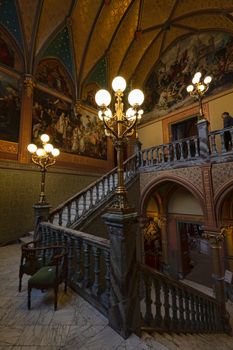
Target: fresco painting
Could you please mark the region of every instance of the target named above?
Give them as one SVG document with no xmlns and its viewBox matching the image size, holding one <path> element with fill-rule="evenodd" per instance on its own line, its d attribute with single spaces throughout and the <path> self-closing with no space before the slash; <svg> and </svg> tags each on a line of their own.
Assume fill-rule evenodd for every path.
<svg viewBox="0 0 233 350">
<path fill-rule="evenodd" d="M 107 141 L 102 124 L 98 119 L 97 115 L 82 107 L 80 107 L 78 114 L 74 114 L 71 104 L 54 96 L 52 96 L 38 89 L 35 89 L 34 94 L 32 133 L 32 141 L 37 143 L 41 134 L 46 132 L 51 138 L 51 142 L 62 151 L 99 159 L 107 160 Z"/>
<path fill-rule="evenodd" d="M 9 43 L 6 40 L 5 41 L 0 32 L 0 63 L 1 63 L 10 67 L 14 67 L 15 59 L 15 57 L 14 52 Z"/>
<path fill-rule="evenodd" d="M 215 93 L 227 88 L 232 87 L 233 77 L 233 37 L 226 33 L 217 32 L 215 33 L 208 33 L 187 37 L 178 43 L 166 53 L 162 57 L 151 73 L 145 84 L 144 90 L 146 95 L 144 106 L 145 112 L 152 112 L 148 114 L 148 120 L 153 113 L 153 117 L 165 115 L 183 106 L 193 102 L 186 91 L 186 87 L 190 84 L 194 74 L 198 71 L 202 72 L 203 76 L 210 75 L 214 78 L 207 93 L 210 94 L 214 91 Z"/>
<path fill-rule="evenodd" d="M 20 97 L 18 84 L 18 80 L 7 75 L 1 72 L 0 73 L 0 139 L 14 142 L 18 142 L 19 136 L 20 114 Z"/>
<path fill-rule="evenodd" d="M 58 60 L 54 59 L 48 59 L 40 62 L 38 65 L 36 73 L 36 78 L 39 82 L 43 83 L 49 87 L 58 91 L 69 97 L 72 97 L 71 89 L 70 88 L 71 84 L 68 80 L 67 75 L 64 68 L 60 62 Z"/>
</svg>

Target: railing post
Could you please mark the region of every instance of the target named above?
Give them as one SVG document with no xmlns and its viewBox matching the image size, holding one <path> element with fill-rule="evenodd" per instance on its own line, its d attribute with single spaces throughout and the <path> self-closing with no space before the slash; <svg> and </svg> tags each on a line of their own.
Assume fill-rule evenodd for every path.
<svg viewBox="0 0 233 350">
<path fill-rule="evenodd" d="M 168 247 L 167 228 L 167 216 L 165 215 L 161 215 L 160 220 L 161 231 L 162 247 L 162 269 L 165 274 L 167 274 L 169 273 L 168 254 Z"/>
<path fill-rule="evenodd" d="M 48 221 L 49 217 L 49 211 L 51 207 L 52 206 L 48 204 L 44 205 L 36 204 L 34 206 L 33 204 L 34 212 L 34 232 L 33 239 L 36 240 L 36 236 L 37 228 L 38 224 L 42 221 Z"/>
<path fill-rule="evenodd" d="M 198 135 L 199 139 L 200 157 L 205 160 L 209 158 L 210 149 L 209 148 L 208 129 L 209 122 L 205 119 L 201 119 L 201 120 L 197 122 Z"/>
<path fill-rule="evenodd" d="M 141 165 L 141 148 L 142 144 L 139 140 L 138 138 L 137 138 L 134 145 L 134 150 L 136 154 L 136 167 L 140 167 Z"/>
<path fill-rule="evenodd" d="M 137 213 L 133 212 L 126 213 L 121 211 L 111 212 L 109 211 L 102 216 L 107 226 L 110 240 L 110 279 L 111 283 L 109 307 L 109 325 L 125 339 L 133 332 L 139 335 L 140 327 L 140 314 L 138 290 L 138 277 L 136 265 L 136 229 Z"/>
<path fill-rule="evenodd" d="M 224 274 L 224 270 L 221 251 L 222 249 L 222 242 L 224 239 L 224 235 L 215 231 L 205 231 L 204 237 L 208 239 L 212 252 L 212 264 L 213 274 L 212 274 L 214 281 L 214 288 L 216 299 L 219 305 L 219 310 L 220 308 L 222 322 L 223 328 L 226 332 L 231 334 L 232 330 L 229 321 L 229 315 L 226 309 L 225 296 L 225 287 Z"/>
</svg>

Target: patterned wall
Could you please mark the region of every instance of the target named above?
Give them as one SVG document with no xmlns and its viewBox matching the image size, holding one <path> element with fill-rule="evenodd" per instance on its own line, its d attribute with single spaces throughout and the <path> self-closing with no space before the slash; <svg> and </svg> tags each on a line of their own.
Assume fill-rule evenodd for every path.
<svg viewBox="0 0 233 350">
<path fill-rule="evenodd" d="M 73 57 L 72 48 L 71 42 L 68 29 L 66 26 L 63 30 L 61 30 L 49 44 L 43 53 L 41 57 L 42 58 L 53 57 L 57 58 L 61 61 L 62 61 L 65 66 L 72 77 L 74 73 Z"/>
</svg>

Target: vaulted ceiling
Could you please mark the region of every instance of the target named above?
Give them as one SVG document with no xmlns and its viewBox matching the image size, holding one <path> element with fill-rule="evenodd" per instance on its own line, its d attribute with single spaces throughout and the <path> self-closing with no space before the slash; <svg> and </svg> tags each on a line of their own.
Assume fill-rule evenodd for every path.
<svg viewBox="0 0 233 350">
<path fill-rule="evenodd" d="M 127 80 L 132 79 L 135 85 L 142 86 L 152 68 L 164 53 L 178 40 L 189 35 L 206 31 L 223 31 L 233 34 L 233 0 L 111 0 L 18 0 L 22 20 L 28 59 L 27 60 L 28 70 L 32 69 L 33 63 L 45 45 L 53 38 L 60 28 L 66 24 L 71 30 L 74 52 L 76 77 L 79 88 L 98 61 L 106 55 L 108 60 L 108 75 L 109 81 L 118 74 L 123 75 Z"/>
</svg>

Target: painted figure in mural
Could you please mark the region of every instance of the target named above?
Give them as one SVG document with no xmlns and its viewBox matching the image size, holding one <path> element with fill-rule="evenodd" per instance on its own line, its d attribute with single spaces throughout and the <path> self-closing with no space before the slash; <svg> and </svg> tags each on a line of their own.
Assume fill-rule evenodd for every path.
<svg viewBox="0 0 233 350">
<path fill-rule="evenodd" d="M 0 62 L 8 66 L 13 67 L 14 67 L 14 59 L 15 61 L 14 53 L 8 44 L 4 41 L 2 37 L 0 35 Z"/>
<path fill-rule="evenodd" d="M 67 82 L 67 74 L 65 71 L 65 69 L 59 61 L 55 59 L 46 59 L 39 63 L 38 68 L 37 66 L 36 78 L 41 82 L 49 86 L 50 88 L 55 89 L 70 97 L 72 96 L 70 90 L 69 85 Z"/>
<path fill-rule="evenodd" d="M 149 219 L 145 225 L 143 232 L 144 240 L 145 262 L 145 264 L 151 267 L 158 269 L 160 268 L 161 243 L 161 238 L 160 229 L 158 223 L 156 222 L 151 218 L 149 218 Z"/>
<path fill-rule="evenodd" d="M 71 104 L 56 97 L 50 95 L 38 89 L 35 89 L 34 94 L 33 117 L 33 141 L 37 142 L 37 139 L 41 134 L 46 132 L 50 135 L 52 143 L 63 151 L 100 159 L 107 159 L 107 143 L 103 128 L 100 124 L 96 115 L 90 112 L 91 113 L 86 114 L 84 109 L 80 109 L 80 113 L 77 115 L 74 114 Z"/>
<path fill-rule="evenodd" d="M 208 74 L 212 76 L 213 82 L 208 92 L 209 94 L 216 89 L 220 90 L 223 86 L 232 85 L 233 75 L 233 37 L 227 33 L 214 33 L 216 34 L 202 33 L 204 34 L 194 35 L 186 38 L 182 41 L 175 44 L 172 49 L 167 52 L 162 56 L 149 76 L 145 84 L 145 95 L 144 110 L 147 112 L 153 112 L 153 117 L 164 115 L 190 102 L 190 98 L 187 94 L 186 88 L 192 79 L 195 72 L 202 71 L 203 77 Z M 148 114 L 148 120 L 152 114 Z"/>
<path fill-rule="evenodd" d="M 221 118 L 222 116 L 224 129 L 225 128 L 232 127 L 233 125 L 233 117 L 230 116 L 228 112 L 223 112 Z M 230 131 L 225 131 L 224 134 L 224 142 L 226 151 L 228 151 L 232 149 L 232 139 Z"/>
<path fill-rule="evenodd" d="M 20 113 L 20 103 L 19 94 L 17 86 L 17 80 L 9 77 L 2 73 L 0 73 L 0 139 L 16 142 L 18 142 L 19 129 Z"/>
</svg>

